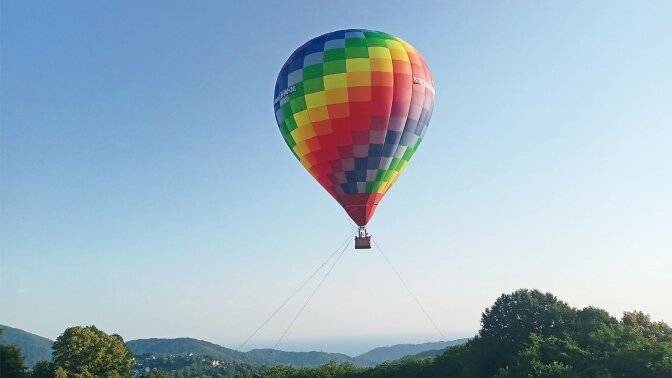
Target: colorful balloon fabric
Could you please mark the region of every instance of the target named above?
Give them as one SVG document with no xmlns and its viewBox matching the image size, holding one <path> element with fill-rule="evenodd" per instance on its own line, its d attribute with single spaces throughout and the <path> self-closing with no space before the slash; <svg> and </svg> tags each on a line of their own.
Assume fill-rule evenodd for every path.
<svg viewBox="0 0 672 378">
<path fill-rule="evenodd" d="M 274 102 L 276 119 L 283 137 L 295 156 L 310 173 L 343 207 L 352 219 L 361 227 L 368 223 L 381 199 L 405 168 L 421 142 L 431 117 L 435 94 L 430 69 L 417 50 L 401 39 L 386 33 L 368 30 L 350 29 L 325 34 L 309 41 L 295 51 L 281 69 L 276 83 Z"/>
</svg>

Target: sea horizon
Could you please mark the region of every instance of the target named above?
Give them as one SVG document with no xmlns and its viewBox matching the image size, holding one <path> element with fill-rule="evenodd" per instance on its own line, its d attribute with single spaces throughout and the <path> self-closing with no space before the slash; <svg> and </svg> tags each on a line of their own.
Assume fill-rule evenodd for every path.
<svg viewBox="0 0 672 378">
<path fill-rule="evenodd" d="M 275 349 L 290 352 L 309 352 L 314 351 L 321 352 L 345 354 L 352 357 L 355 357 L 378 347 L 387 347 L 400 344 L 420 344 L 432 342 L 449 341 L 465 338 L 469 338 L 474 336 L 476 332 L 470 334 L 464 332 L 462 333 L 453 333 L 445 334 L 446 339 L 442 340 L 437 334 L 415 334 L 379 335 L 369 335 L 342 337 L 291 338 L 282 341 Z M 246 352 L 255 349 L 271 349 L 278 340 L 268 339 L 264 339 L 257 341 L 249 341 L 241 351 Z M 215 342 L 224 347 L 233 349 L 237 348 L 240 343 L 232 346 L 229 342 Z"/>
</svg>

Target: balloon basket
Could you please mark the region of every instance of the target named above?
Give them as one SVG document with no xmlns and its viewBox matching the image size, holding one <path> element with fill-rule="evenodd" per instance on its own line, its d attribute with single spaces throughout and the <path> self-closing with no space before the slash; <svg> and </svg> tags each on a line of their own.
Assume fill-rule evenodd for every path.
<svg viewBox="0 0 672 378">
<path fill-rule="evenodd" d="M 355 238 L 355 249 L 371 249 L 371 237 L 366 230 L 365 226 L 360 226 L 358 229 L 358 233 L 356 237 Z"/>
</svg>

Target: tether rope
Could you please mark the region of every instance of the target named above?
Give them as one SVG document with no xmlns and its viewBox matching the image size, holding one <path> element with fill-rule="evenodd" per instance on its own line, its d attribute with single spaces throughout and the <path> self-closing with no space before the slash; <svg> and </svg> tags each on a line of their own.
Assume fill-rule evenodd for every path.
<svg viewBox="0 0 672 378">
<path fill-rule="evenodd" d="M 404 280 L 401 275 L 384 253 L 380 247 L 376 242 L 374 238 L 372 241 L 387 263 L 397 276 L 403 285 L 419 307 L 441 337 L 441 340 L 447 340 L 443 334 L 432 318 Z"/>
<path fill-rule="evenodd" d="M 353 233 L 357 233 L 357 227 L 353 222 L 348 214 L 345 210 L 345 209 L 339 206 L 347 221 L 350 228 L 352 229 Z"/>
<path fill-rule="evenodd" d="M 350 243 L 355 233 L 353 232 L 344 242 L 340 244 L 338 248 L 312 273 L 285 301 L 253 332 L 245 340 L 235 351 L 240 351 L 264 326 L 290 301 L 297 295 L 302 288 L 306 286 L 321 269 L 343 248 L 343 252 Z M 333 264 L 332 266 L 329 270 L 333 269 Z M 345 244 L 345 247 L 342 245 Z"/>
<path fill-rule="evenodd" d="M 275 350 L 280 343 L 284 338 L 309 303 L 333 269 L 343 255 L 350 244 L 351 238 L 343 248 L 341 252 L 332 264 L 313 291 L 292 321 L 274 345 L 272 350 Z"/>
</svg>

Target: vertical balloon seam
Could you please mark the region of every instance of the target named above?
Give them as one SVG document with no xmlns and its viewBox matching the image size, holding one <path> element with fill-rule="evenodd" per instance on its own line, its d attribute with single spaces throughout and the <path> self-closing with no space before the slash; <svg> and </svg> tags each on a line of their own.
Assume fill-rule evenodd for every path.
<svg viewBox="0 0 672 378">
<path fill-rule="evenodd" d="M 429 90 L 423 85 L 414 85 L 414 89 L 418 88 L 418 92 L 422 92 L 422 103 L 419 110 L 418 119 L 413 119 L 412 121 L 415 125 L 415 129 L 414 134 L 418 137 L 411 147 L 411 145 L 406 146 L 406 151 L 411 150 L 407 160 L 405 159 L 397 177 L 405 170 L 410 159 L 414 155 L 417 150 L 417 147 L 423 138 L 421 134 L 426 129 L 418 130 L 419 128 L 423 127 L 422 121 L 425 101 L 430 97 L 428 94 Z M 420 64 L 411 64 L 413 76 L 424 80 L 429 79 L 422 65 Z M 404 41 L 404 48 L 414 54 L 415 58 L 421 64 L 422 59 L 418 51 L 409 44 Z M 413 91 L 413 96 L 415 96 L 416 90 Z M 414 70 L 420 70 L 417 72 Z M 413 103 L 413 98 L 411 102 Z"/>
<path fill-rule="evenodd" d="M 430 92 L 430 96 L 425 96 L 423 103 L 421 118 L 423 124 L 423 128 L 419 135 L 420 138 L 414 149 L 414 153 L 416 152 L 423 140 L 429 126 L 433 111 L 433 106 L 436 96 L 435 92 L 428 89 L 423 86 L 425 93 Z M 433 77 L 430 69 L 428 65 L 420 53 L 416 50 L 422 64 L 425 79 L 434 87 Z"/>
<path fill-rule="evenodd" d="M 397 155 L 400 148 L 409 124 L 409 115 L 411 108 L 413 92 L 413 73 L 409 55 L 404 45 L 406 42 L 399 37 L 395 37 L 395 40 L 402 46 L 402 50 L 406 57 L 410 71 L 409 79 L 411 86 L 411 97 L 407 104 L 409 106 L 404 108 L 404 126 L 400 133 L 399 138 L 391 158 L 390 163 L 386 169 L 390 173 L 386 174 L 389 178 L 386 184 L 385 191 L 384 193 L 387 193 L 396 180 L 400 173 L 398 169 L 402 163 L 401 160 L 395 161 Z M 395 88 L 396 88 L 398 76 L 395 74 L 394 81 L 395 79 Z M 394 161 L 397 166 L 392 167 Z M 393 170 L 390 171 L 391 166 Z"/>
<path fill-rule="evenodd" d="M 392 108 L 394 96 L 394 71 L 384 73 L 392 77 L 392 86 L 385 87 L 389 93 L 389 100 L 386 104 L 385 113 L 386 115 L 385 126 L 382 137 L 382 146 L 379 155 L 380 162 L 376 171 L 376 180 L 378 183 L 378 187 L 375 193 L 384 194 L 384 188 L 381 188 L 380 182 L 388 168 L 390 164 L 383 165 L 384 153 L 384 146 L 388 136 Z M 392 65 L 392 60 L 389 48 L 386 42 L 385 46 L 386 56 L 389 64 Z M 374 33 L 382 40 L 386 40 L 386 38 L 381 32 L 375 31 Z M 382 75 L 384 74 L 378 71 L 378 75 Z M 372 74 L 372 84 L 373 82 L 373 72 Z"/>
</svg>

